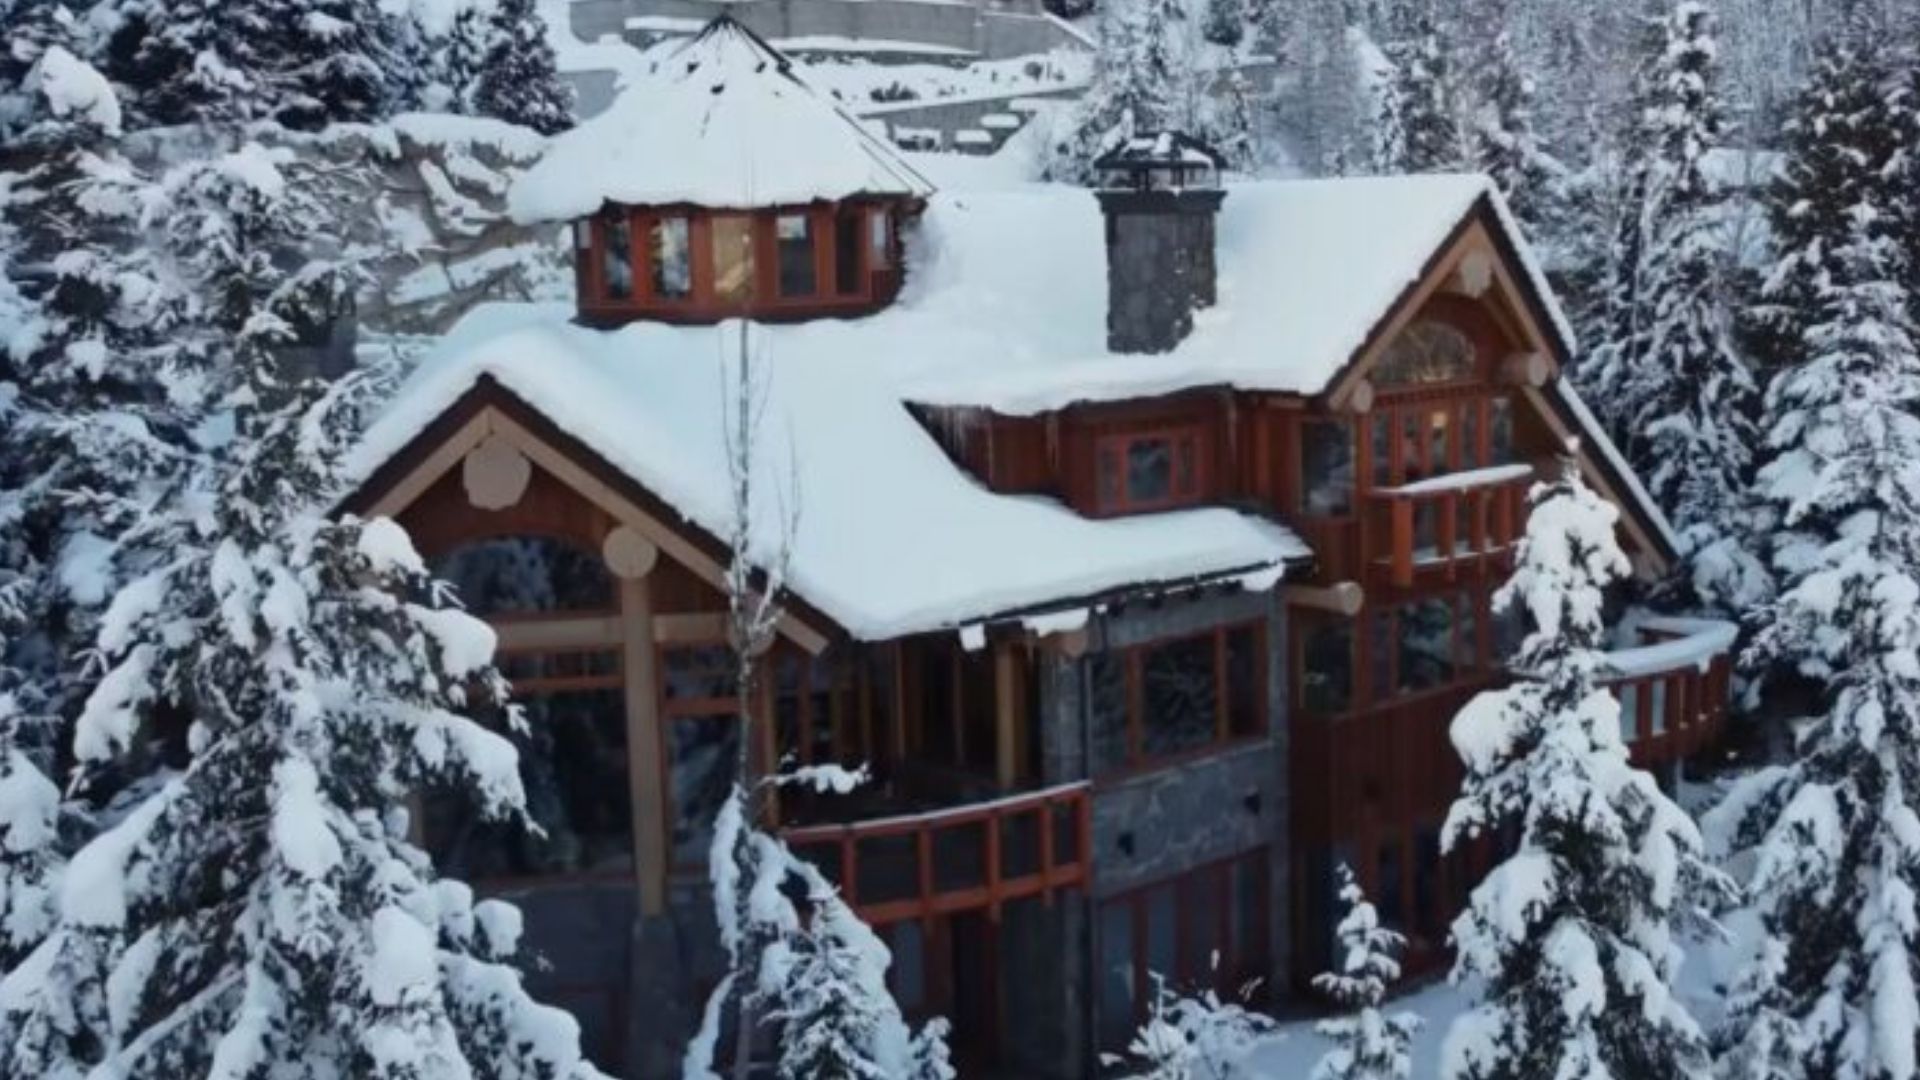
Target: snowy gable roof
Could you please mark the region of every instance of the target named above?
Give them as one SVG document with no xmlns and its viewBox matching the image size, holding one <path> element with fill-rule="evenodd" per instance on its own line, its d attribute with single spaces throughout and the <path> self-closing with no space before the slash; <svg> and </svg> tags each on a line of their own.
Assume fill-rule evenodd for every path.
<svg viewBox="0 0 1920 1080">
<path fill-rule="evenodd" d="M 1226 509 L 1202 509 L 1115 520 L 1088 520 L 1053 500 L 991 493 L 954 464 L 908 410 L 888 369 L 895 356 L 865 348 L 865 321 L 758 327 L 753 332 L 765 419 L 752 457 L 760 498 L 753 529 L 757 560 L 771 561 L 780 545 L 783 506 L 798 505 L 799 528 L 792 540 L 789 582 L 798 596 L 855 637 L 872 640 L 947 628 L 1147 587 L 1248 575 L 1249 586 L 1269 586 L 1275 567 L 1310 554 L 1293 533 L 1272 521 Z M 569 309 L 537 305 L 497 305 L 477 310 L 444 339 L 364 437 L 348 467 L 363 482 L 488 377 L 710 536 L 726 536 L 732 519 L 723 428 L 727 405 L 724 372 L 734 368 L 740 323 L 695 328 L 639 323 L 611 332 L 573 325 Z"/>
<path fill-rule="evenodd" d="M 933 187 L 881 139 L 794 74 L 787 58 L 730 17 L 722 16 L 629 85 L 609 109 L 555 139 L 549 153 L 517 183 L 508 200 L 511 213 L 521 223 L 574 219 L 594 213 L 607 201 L 631 204 L 692 204 L 720 208 L 748 208 L 871 195 L 925 197 Z"/>
</svg>

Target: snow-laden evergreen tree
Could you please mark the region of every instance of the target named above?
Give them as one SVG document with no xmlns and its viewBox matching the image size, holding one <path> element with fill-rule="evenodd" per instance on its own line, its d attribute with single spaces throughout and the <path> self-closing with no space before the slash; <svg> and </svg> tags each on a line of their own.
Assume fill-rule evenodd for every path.
<svg viewBox="0 0 1920 1080">
<path fill-rule="evenodd" d="M 1203 36 L 1208 43 L 1229 48 L 1240 45 L 1246 37 L 1248 12 L 1245 0 L 1207 0 L 1202 21 Z"/>
<path fill-rule="evenodd" d="M 1477 167 L 1489 175 L 1505 197 L 1516 218 L 1529 233 L 1545 218 L 1554 199 L 1561 168 L 1549 153 L 1535 125 L 1534 108 L 1535 85 L 1523 66 L 1510 28 L 1512 4 L 1507 0 L 1488 5 L 1485 15 L 1499 28 L 1490 45 L 1491 52 L 1472 68 L 1477 80 L 1473 128 Z"/>
<path fill-rule="evenodd" d="M 1641 204 L 1631 207 L 1615 275 L 1609 337 L 1597 344 L 1584 377 L 1616 438 L 1680 533 L 1693 599 L 1722 612 L 1738 613 L 1763 599 L 1769 582 L 1758 555 L 1747 494 L 1754 460 L 1759 386 L 1737 341 L 1732 256 L 1726 249 L 1725 203 L 1704 170 L 1705 155 L 1724 142 L 1725 121 L 1717 89 L 1716 48 L 1709 11 L 1699 0 L 1680 0 L 1666 17 L 1658 56 L 1646 71 L 1630 183 Z"/>
<path fill-rule="evenodd" d="M 1316 1031 L 1333 1043 L 1317 1064 L 1308 1080 L 1406 1080 L 1411 1071 L 1410 1041 L 1421 1026 L 1421 1019 L 1408 1011 L 1386 1017 L 1379 1009 L 1387 989 L 1401 977 L 1397 955 L 1407 944 L 1403 936 L 1380 925 L 1375 907 L 1367 901 L 1348 868 L 1341 866 L 1339 896 L 1347 911 L 1335 930 L 1341 957 L 1339 969 L 1316 976 L 1313 986 L 1348 1013 L 1316 1023 Z"/>
<path fill-rule="evenodd" d="M 1673 928 L 1703 905 L 1718 907 L 1731 886 L 1701 860 L 1702 840 L 1694 822 L 1630 761 L 1621 736 L 1619 703 L 1597 681 L 1603 672 L 1603 590 L 1629 569 L 1614 534 L 1619 511 L 1586 487 L 1570 457 L 1559 474 L 1536 485 L 1513 576 L 1495 596 L 1499 608 L 1520 607 L 1531 627 L 1511 665 L 1514 681 L 1508 688 L 1480 693 L 1455 717 L 1450 736 L 1467 769 L 1463 787 L 1442 829 L 1443 850 L 1452 851 L 1468 838 L 1511 826 L 1518 830 L 1516 850 L 1475 889 L 1467 910 L 1453 922 L 1456 981 L 1477 980 L 1482 999 L 1455 1021 L 1445 1041 L 1440 1073 L 1447 1080 L 1537 1080 L 1542 1077 L 1706 1077 L 1710 1066 L 1704 1034 L 1670 987 L 1678 964 Z"/>
<path fill-rule="evenodd" d="M 1363 83 L 1354 34 L 1342 0 L 1307 0 L 1294 6 L 1289 29 L 1289 48 L 1282 72 L 1287 88 L 1273 97 L 1277 123 L 1292 149 L 1296 163 L 1314 175 L 1338 175 L 1360 170 L 1367 164 L 1373 147 L 1374 106 Z"/>
<path fill-rule="evenodd" d="M 1461 171 L 1470 167 L 1471 155 L 1465 127 L 1459 66 L 1451 29 L 1433 0 L 1419 0 L 1411 10 L 1408 36 L 1392 43 L 1388 51 L 1394 70 L 1382 119 L 1383 165 L 1396 174 Z"/>
<path fill-rule="evenodd" d="M 522 814 L 523 798 L 511 745 L 466 714 L 501 699 L 506 685 L 491 665 L 492 631 L 452 606 L 394 523 L 327 517 L 338 488 L 335 466 L 371 401 L 372 380 L 358 377 L 333 386 L 279 384 L 275 352 L 348 286 L 341 267 L 309 264 L 285 271 L 274 257 L 309 220 L 274 155 L 250 145 L 218 157 L 181 164 L 165 186 L 180 211 L 176 269 L 221 301 L 197 312 L 197 323 L 227 354 L 218 396 L 237 410 L 232 441 L 205 458 L 119 543 L 142 573 L 116 595 L 101 623 L 97 654 L 105 668 L 79 719 L 72 750 L 86 769 L 109 768 L 149 741 L 173 742 L 189 762 L 75 855 L 62 881 L 52 934 L 0 984 L 0 1044 L 5 1076 L 163 1078 L 184 1076 L 597 1077 L 579 1057 L 577 1025 L 561 1011 L 539 1007 L 520 989 L 518 913 L 435 876 L 426 856 L 407 840 L 405 800 L 430 784 L 469 790 L 486 815 Z"/>
<path fill-rule="evenodd" d="M 546 27 L 532 0 L 496 0 L 487 20 L 488 46 L 480 56 L 477 74 L 465 105 L 475 113 L 500 119 L 552 135 L 572 127 L 573 94 L 558 74 L 556 55 L 546 36 Z"/>
<path fill-rule="evenodd" d="M 295 128 L 314 129 L 336 121 L 366 121 L 388 115 L 404 102 L 399 23 L 378 0 L 109 0 L 114 28 L 105 53 L 108 74 L 125 89 L 128 109 L 144 125 L 269 120 Z"/>
<path fill-rule="evenodd" d="M 1065 129 L 1056 139 L 1042 166 L 1044 179 L 1086 185 L 1098 180 L 1093 164 L 1101 155 L 1137 132 L 1164 129 L 1172 119 L 1179 94 L 1169 33 L 1174 5 L 1167 0 L 1105 0 L 1099 15 L 1100 41 L 1095 55 L 1091 85 L 1067 118 Z"/>
<path fill-rule="evenodd" d="M 900 1023 L 885 985 L 885 950 L 878 939 L 830 889 L 809 897 L 804 927 L 775 945 L 768 972 L 778 973 L 778 986 L 786 991 L 767 1013 L 766 1020 L 781 1027 L 776 1073 L 780 1080 L 896 1080 L 898 1071 L 888 1071 L 886 1037 Z"/>
<path fill-rule="evenodd" d="M 1856 200 L 1835 234 L 1811 237 L 1819 255 L 1796 260 L 1816 301 L 1802 338 L 1801 362 L 1776 374 L 1767 394 L 1767 453 L 1757 486 L 1780 520 L 1771 551 L 1782 592 L 1761 614 L 1753 651 L 1762 662 L 1789 667 L 1824 684 L 1823 709 L 1799 726 L 1791 758 L 1742 780 L 1708 821 L 1717 839 L 1752 862 L 1749 893 L 1759 926 L 1731 994 L 1726 1075 L 1764 1080 L 1912 1076 L 1920 1049 L 1920 1013 L 1916 1012 L 1915 936 L 1920 926 L 1920 673 L 1914 661 L 1920 629 L 1920 337 L 1913 322 L 1892 215 L 1873 201 L 1887 152 L 1854 123 L 1823 124 L 1827 164 L 1848 160 L 1861 175 L 1835 178 Z M 1815 74 L 1808 95 L 1834 101 L 1836 58 L 1830 50 Z"/>
<path fill-rule="evenodd" d="M 1777 259 L 1762 285 L 1763 359 L 1770 369 L 1797 363 L 1820 303 L 1820 281 L 1831 269 L 1839 238 L 1849 234 L 1853 209 L 1866 204 L 1898 220 L 1913 200 L 1898 163 L 1913 157 L 1893 44 L 1881 22 L 1857 11 L 1836 24 L 1822 40 L 1805 86 L 1794 102 L 1787 125 L 1784 169 L 1768 199 L 1768 217 Z"/>
<path fill-rule="evenodd" d="M 1104 1064 L 1129 1067 L 1126 1075 L 1145 1080 L 1227 1080 L 1238 1075 L 1256 1047 L 1276 1034 L 1279 1026 L 1272 1019 L 1208 990 L 1189 995 L 1172 990 L 1156 972 L 1148 1017 L 1129 1044 L 1127 1058 L 1104 1054 Z"/>
</svg>

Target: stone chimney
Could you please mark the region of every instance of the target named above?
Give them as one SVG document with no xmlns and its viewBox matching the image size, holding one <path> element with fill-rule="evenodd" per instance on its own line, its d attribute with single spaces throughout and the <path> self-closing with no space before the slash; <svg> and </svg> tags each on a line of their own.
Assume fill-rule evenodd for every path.
<svg viewBox="0 0 1920 1080">
<path fill-rule="evenodd" d="M 1107 323 L 1109 350 L 1121 353 L 1158 353 L 1172 350 L 1191 330 L 1193 312 L 1216 301 L 1215 220 L 1225 193 L 1219 188 L 1220 155 L 1184 133 L 1170 131 L 1134 136 L 1096 161 L 1103 185 L 1096 193 L 1104 214 L 1109 298 Z"/>
</svg>

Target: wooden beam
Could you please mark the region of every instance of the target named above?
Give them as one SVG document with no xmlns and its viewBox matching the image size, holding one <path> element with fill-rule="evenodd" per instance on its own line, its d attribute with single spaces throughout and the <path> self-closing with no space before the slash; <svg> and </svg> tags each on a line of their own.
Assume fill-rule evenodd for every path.
<svg viewBox="0 0 1920 1080">
<path fill-rule="evenodd" d="M 1353 581 L 1341 581 L 1327 586 L 1287 585 L 1281 588 L 1282 599 L 1288 604 L 1332 612 L 1350 618 L 1358 615 L 1365 603 L 1365 589 L 1360 583 Z"/>
<path fill-rule="evenodd" d="M 1020 754 L 1023 742 L 1019 735 L 1024 726 L 1018 713 L 1022 699 L 1018 691 L 1019 659 L 1012 643 L 1002 642 L 995 646 L 994 655 L 997 780 L 1002 791 L 1011 791 L 1016 787 L 1020 776 Z"/>
<path fill-rule="evenodd" d="M 623 613 L 603 616 L 509 619 L 490 624 L 496 633 L 498 652 L 560 651 L 598 647 L 612 648 L 619 645 L 630 633 Z"/>
<path fill-rule="evenodd" d="M 395 517 L 442 477 L 463 461 L 468 453 L 486 439 L 490 431 L 488 410 L 476 415 L 383 494 L 366 512 L 365 517 Z"/>
<path fill-rule="evenodd" d="M 628 735 L 629 777 L 635 864 L 641 911 L 648 916 L 666 912 L 669 860 L 664 804 L 658 793 L 668 790 L 663 750 L 665 740 L 658 709 L 655 652 L 651 635 L 652 609 L 650 578 L 621 580 L 620 587 L 625 711 Z"/>
</svg>

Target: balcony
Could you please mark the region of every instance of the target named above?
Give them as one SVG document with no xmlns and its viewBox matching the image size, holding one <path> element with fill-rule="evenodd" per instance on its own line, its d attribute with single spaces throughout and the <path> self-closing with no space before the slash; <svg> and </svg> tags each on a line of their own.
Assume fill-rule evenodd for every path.
<svg viewBox="0 0 1920 1080">
<path fill-rule="evenodd" d="M 1464 572 L 1485 573 L 1503 566 L 1525 520 L 1525 497 L 1535 475 L 1532 465 L 1508 464 L 1432 477 L 1396 487 L 1374 489 L 1368 496 L 1368 531 L 1373 540 L 1373 571 L 1394 587 L 1409 588 L 1419 581 L 1454 581 Z"/>
<path fill-rule="evenodd" d="M 983 909 L 995 921 L 1006 902 L 1037 896 L 1050 902 L 1057 890 L 1082 887 L 1089 881 L 1090 787 L 1085 781 L 927 812 L 786 829 L 783 836 L 793 850 L 811 861 L 841 889 L 843 899 L 873 926 Z"/>
<path fill-rule="evenodd" d="M 1738 627 L 1718 620 L 1661 617 L 1647 619 L 1637 627 L 1644 643 L 1607 654 L 1608 673 L 1603 680 L 1621 702 L 1622 739 L 1629 745 L 1635 765 L 1671 764 L 1693 754 L 1718 740 L 1726 719 L 1731 688 L 1732 650 Z"/>
</svg>

